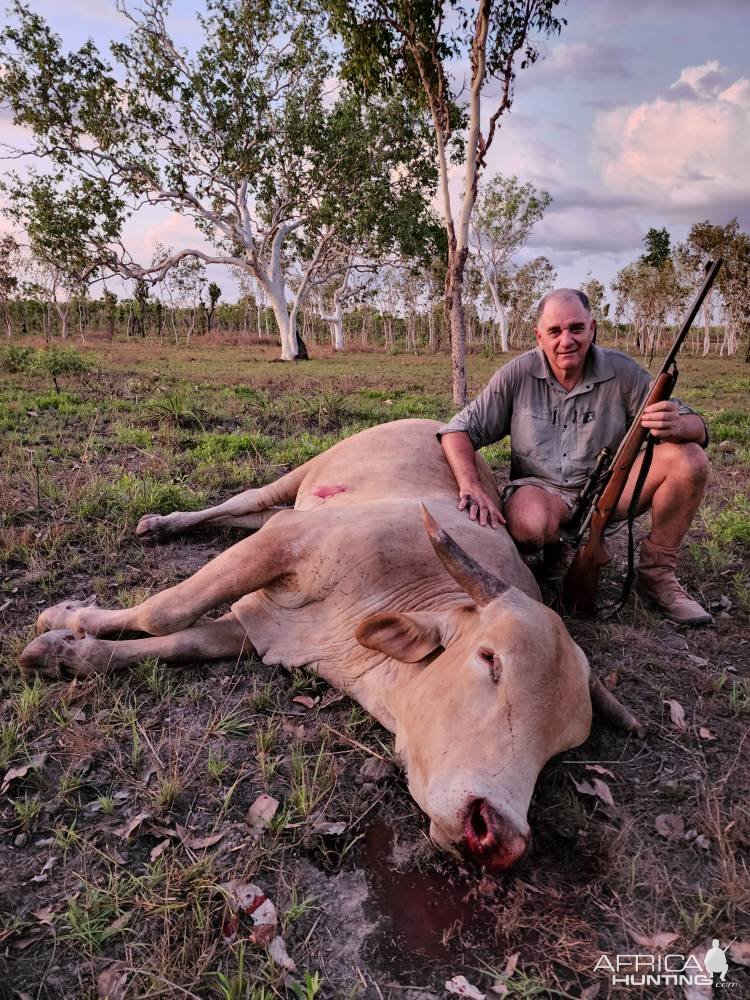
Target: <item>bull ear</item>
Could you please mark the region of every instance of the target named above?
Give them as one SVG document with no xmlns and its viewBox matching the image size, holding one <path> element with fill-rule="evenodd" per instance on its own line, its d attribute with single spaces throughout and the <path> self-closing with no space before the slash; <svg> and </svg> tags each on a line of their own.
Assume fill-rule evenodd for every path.
<svg viewBox="0 0 750 1000">
<path fill-rule="evenodd" d="M 368 648 L 380 651 L 402 662 L 411 663 L 418 662 L 431 654 L 443 644 L 443 630 L 441 616 L 427 612 L 410 614 L 384 613 L 374 615 L 362 621 L 355 630 L 355 637 L 360 644 Z"/>
</svg>

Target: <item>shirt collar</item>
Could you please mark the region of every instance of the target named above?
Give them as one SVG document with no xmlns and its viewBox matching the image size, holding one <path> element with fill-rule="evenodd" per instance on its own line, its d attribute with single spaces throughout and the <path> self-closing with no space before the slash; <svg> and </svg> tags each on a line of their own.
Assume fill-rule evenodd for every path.
<svg viewBox="0 0 750 1000">
<path fill-rule="evenodd" d="M 587 354 L 583 375 L 578 385 L 585 384 L 590 385 L 608 380 L 615 377 L 615 372 L 605 351 L 592 343 Z M 534 377 L 546 380 L 552 383 L 557 381 L 552 371 L 541 347 L 537 346 L 531 372 Z"/>
</svg>

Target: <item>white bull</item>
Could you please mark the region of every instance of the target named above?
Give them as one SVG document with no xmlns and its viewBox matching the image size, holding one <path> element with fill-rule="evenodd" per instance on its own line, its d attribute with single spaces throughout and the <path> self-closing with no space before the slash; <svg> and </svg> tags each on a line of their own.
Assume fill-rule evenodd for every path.
<svg viewBox="0 0 750 1000">
<path fill-rule="evenodd" d="M 138 526 L 139 535 L 163 538 L 204 523 L 261 529 L 225 551 L 188 579 L 127 610 L 105 610 L 69 600 L 44 612 L 37 623 L 41 634 L 22 653 L 22 665 L 48 676 L 112 670 L 154 657 L 173 665 L 238 656 L 252 647 L 263 662 L 310 669 L 351 696 L 395 734 L 395 751 L 405 767 L 412 796 L 431 819 L 431 837 L 443 847 L 464 846 L 478 861 L 500 870 L 524 854 L 530 835 L 526 814 L 537 776 L 548 758 L 587 739 L 593 705 L 622 727 L 637 731 L 638 723 L 591 675 L 585 655 L 570 637 L 560 617 L 542 604 L 536 583 L 505 530 L 482 528 L 456 509 L 456 485 L 435 436 L 436 421 L 406 420 L 377 426 L 345 440 L 269 486 L 247 491 L 208 511 L 146 516 Z M 214 621 L 194 624 L 206 613 L 231 601 L 231 612 Z M 489 467 L 479 462 L 486 490 L 496 493 Z M 144 632 L 148 638 L 109 640 L 126 632 Z"/>
</svg>

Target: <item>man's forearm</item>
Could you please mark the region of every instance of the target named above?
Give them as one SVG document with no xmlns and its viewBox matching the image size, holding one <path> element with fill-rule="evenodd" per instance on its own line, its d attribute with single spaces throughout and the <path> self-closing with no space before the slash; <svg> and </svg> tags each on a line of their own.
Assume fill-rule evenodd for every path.
<svg viewBox="0 0 750 1000">
<path fill-rule="evenodd" d="M 707 436 L 706 426 L 702 418 L 696 414 L 681 414 L 677 434 L 672 437 L 673 443 L 686 443 L 695 442 L 702 445 L 706 442 Z"/>
<path fill-rule="evenodd" d="M 441 444 L 447 460 L 455 478 L 460 491 L 468 490 L 481 485 L 474 448 L 468 433 L 460 430 L 442 435 Z"/>
</svg>

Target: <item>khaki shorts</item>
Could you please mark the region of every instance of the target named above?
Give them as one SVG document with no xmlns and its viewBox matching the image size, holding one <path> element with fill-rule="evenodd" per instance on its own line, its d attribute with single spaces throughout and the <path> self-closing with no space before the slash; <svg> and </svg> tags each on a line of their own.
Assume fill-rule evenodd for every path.
<svg viewBox="0 0 750 1000">
<path fill-rule="evenodd" d="M 516 491 L 524 486 L 534 486 L 562 500 L 571 511 L 579 491 L 571 491 L 556 487 L 544 481 L 529 479 L 525 479 L 521 482 L 508 483 L 501 491 L 501 500 L 504 507 L 507 502 Z M 617 521 L 611 520 L 604 530 L 605 536 L 609 537 L 620 531 L 627 523 L 627 517 Z M 640 517 L 649 511 L 645 511 L 637 517 Z"/>
</svg>

